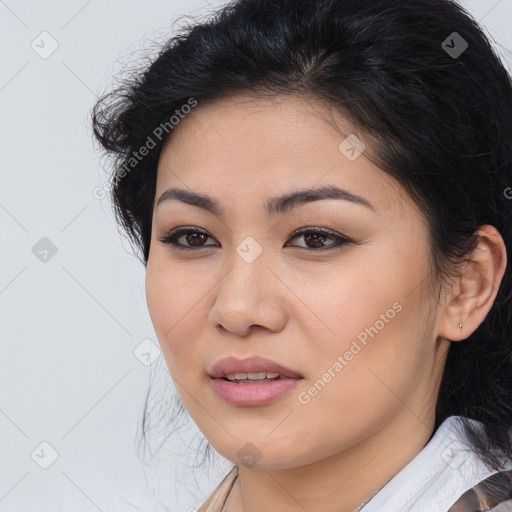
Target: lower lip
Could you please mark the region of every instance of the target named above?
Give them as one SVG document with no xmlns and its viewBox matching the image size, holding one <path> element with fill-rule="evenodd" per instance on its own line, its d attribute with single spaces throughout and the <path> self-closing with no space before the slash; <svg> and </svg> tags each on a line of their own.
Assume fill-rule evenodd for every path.
<svg viewBox="0 0 512 512">
<path fill-rule="evenodd" d="M 296 387 L 300 379 L 280 377 L 279 379 L 265 383 L 246 383 L 240 384 L 219 378 L 211 379 L 213 388 L 218 395 L 227 402 L 236 406 L 256 406 L 268 403 L 290 390 Z"/>
</svg>

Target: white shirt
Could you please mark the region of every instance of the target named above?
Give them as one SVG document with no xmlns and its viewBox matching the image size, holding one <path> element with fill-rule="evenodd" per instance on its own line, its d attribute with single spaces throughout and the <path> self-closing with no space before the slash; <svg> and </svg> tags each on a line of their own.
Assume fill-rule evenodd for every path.
<svg viewBox="0 0 512 512">
<path fill-rule="evenodd" d="M 487 467 L 475 453 L 462 430 L 461 417 L 451 416 L 443 421 L 433 436 L 420 452 L 404 467 L 365 505 L 361 508 L 359 512 L 449 512 L 451 507 L 456 503 L 459 511 L 478 512 L 472 505 L 460 504 L 459 498 L 474 486 L 498 472 Z M 235 465 L 210 497 L 201 506 L 197 512 L 221 512 L 225 501 L 238 474 L 238 466 Z M 512 499 L 493 499 L 498 505 L 489 512 L 512 512 Z M 503 492 L 512 496 L 512 475 L 509 484 L 505 482 L 495 487 L 500 487 Z M 504 465 L 503 471 L 512 470 L 512 459 Z M 473 420 L 468 421 L 482 431 L 482 424 Z"/>
<path fill-rule="evenodd" d="M 361 512 L 446 512 L 464 492 L 496 472 L 488 468 L 472 449 L 462 430 L 459 416 L 451 416 L 443 421 L 432 438 L 419 453 L 376 494 L 366 505 L 361 508 Z M 512 461 L 508 461 L 504 469 L 508 470 L 512 469 Z M 481 424 L 473 420 L 469 422 L 481 429 Z"/>
</svg>

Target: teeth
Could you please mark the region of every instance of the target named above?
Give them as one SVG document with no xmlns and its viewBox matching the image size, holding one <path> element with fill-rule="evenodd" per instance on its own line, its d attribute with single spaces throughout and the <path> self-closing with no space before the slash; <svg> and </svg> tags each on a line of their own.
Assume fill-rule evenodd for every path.
<svg viewBox="0 0 512 512">
<path fill-rule="evenodd" d="M 280 374 L 276 372 L 268 372 L 246 373 L 242 372 L 242 373 L 229 374 L 225 376 L 227 379 L 232 381 L 237 380 L 254 380 L 273 379 L 279 377 Z"/>
</svg>

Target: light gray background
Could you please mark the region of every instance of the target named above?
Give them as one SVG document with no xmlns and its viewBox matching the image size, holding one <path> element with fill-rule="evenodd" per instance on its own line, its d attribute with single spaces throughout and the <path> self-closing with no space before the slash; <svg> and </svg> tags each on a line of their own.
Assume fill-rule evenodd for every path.
<svg viewBox="0 0 512 512">
<path fill-rule="evenodd" d="M 123 0 L 58 0 L 51 2 L 0 0 L 0 36 L 1 40 L 0 95 L 1 186 L 0 191 L 0 342 L 0 512 L 65 512 L 187 511 L 199 506 L 232 464 L 219 457 L 211 471 L 192 472 L 187 441 L 198 437 L 194 424 L 169 439 L 153 465 L 142 465 L 136 454 L 136 436 L 151 372 L 159 378 L 153 388 L 172 395 L 172 385 L 156 346 L 148 353 L 149 343 L 158 344 L 146 307 L 143 265 L 131 254 L 129 245 L 119 234 L 107 199 L 98 199 L 93 192 L 107 181 L 97 152 L 93 149 L 88 116 L 99 92 L 108 85 L 121 63 L 129 63 L 132 52 L 141 52 L 152 40 L 173 35 L 173 23 L 180 15 L 204 16 L 225 2 L 214 1 L 154 0 L 148 3 Z M 463 2 L 493 37 L 510 70 L 512 58 L 512 0 L 468 0 Z M 45 254 L 47 237 L 58 252 Z M 59 47 L 48 58 L 41 57 L 54 43 Z"/>
</svg>

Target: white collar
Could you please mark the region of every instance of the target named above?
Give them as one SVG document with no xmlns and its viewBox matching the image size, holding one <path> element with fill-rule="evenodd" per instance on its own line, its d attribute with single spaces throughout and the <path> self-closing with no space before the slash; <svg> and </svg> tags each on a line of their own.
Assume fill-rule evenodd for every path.
<svg viewBox="0 0 512 512">
<path fill-rule="evenodd" d="M 446 512 L 465 491 L 496 472 L 485 465 L 472 449 L 463 432 L 460 424 L 461 416 L 452 416 L 444 420 L 426 446 L 362 508 L 360 512 Z M 481 424 L 473 420 L 468 421 L 481 429 Z M 512 469 L 512 461 L 509 462 L 505 469 Z"/>
</svg>

